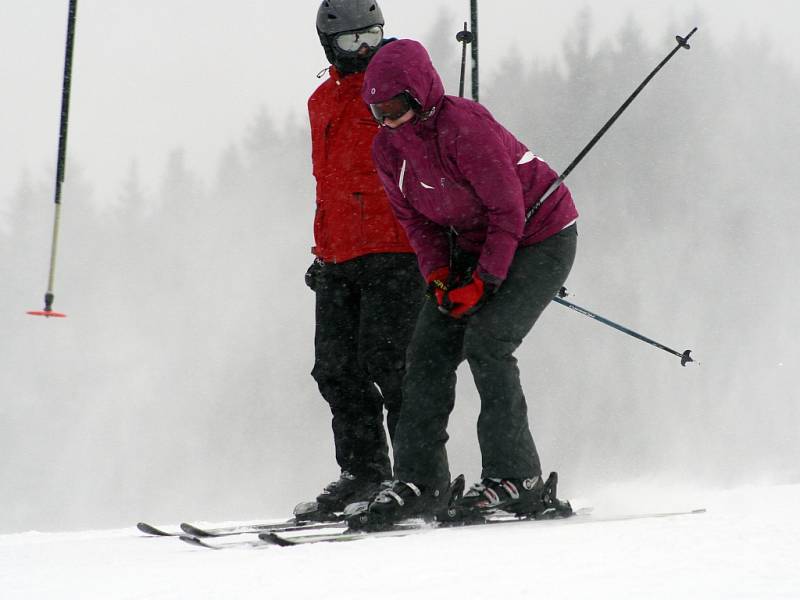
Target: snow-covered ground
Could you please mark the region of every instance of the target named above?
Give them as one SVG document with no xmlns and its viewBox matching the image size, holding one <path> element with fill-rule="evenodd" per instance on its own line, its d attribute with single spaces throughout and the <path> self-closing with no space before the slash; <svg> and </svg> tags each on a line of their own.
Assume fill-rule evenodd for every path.
<svg viewBox="0 0 800 600">
<path fill-rule="evenodd" d="M 133 528 L 73 533 L 24 533 L 0 536 L 0 597 L 6 600 L 37 599 L 238 599 L 263 598 L 330 599 L 533 598 L 800 598 L 800 484 L 709 492 L 683 492 L 638 486 L 618 487 L 592 500 L 596 521 L 535 522 L 509 526 L 437 531 L 401 538 L 361 540 L 343 544 L 320 544 L 291 547 L 238 548 L 215 551 L 192 547 L 174 538 L 149 538 Z M 600 519 L 630 512 L 684 510 L 705 507 L 705 514 L 653 519 L 606 521 Z"/>
</svg>

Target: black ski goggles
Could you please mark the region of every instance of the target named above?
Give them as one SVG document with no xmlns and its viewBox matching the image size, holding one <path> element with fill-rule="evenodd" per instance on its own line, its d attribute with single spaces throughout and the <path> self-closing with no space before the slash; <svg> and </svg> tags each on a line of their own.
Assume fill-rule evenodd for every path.
<svg viewBox="0 0 800 600">
<path fill-rule="evenodd" d="M 373 117 L 378 123 L 382 125 L 386 119 L 391 120 L 397 120 L 419 104 L 412 98 L 409 92 L 405 91 L 385 101 L 369 105 Z"/>
<path fill-rule="evenodd" d="M 383 31 L 381 26 L 376 25 L 360 31 L 348 32 L 337 34 L 334 38 L 334 42 L 338 50 L 347 53 L 357 53 L 364 44 L 370 49 L 374 49 L 378 47 L 383 39 Z"/>
</svg>

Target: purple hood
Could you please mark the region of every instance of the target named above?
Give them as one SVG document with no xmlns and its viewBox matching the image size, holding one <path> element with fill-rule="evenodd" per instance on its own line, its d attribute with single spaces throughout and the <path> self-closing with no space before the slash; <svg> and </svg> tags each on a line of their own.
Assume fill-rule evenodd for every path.
<svg viewBox="0 0 800 600">
<path fill-rule="evenodd" d="M 409 91 L 415 99 L 419 101 L 425 112 L 439 104 L 445 95 L 444 86 L 441 79 L 433 66 L 427 51 L 420 43 L 412 40 L 398 40 L 382 47 L 371 61 L 366 73 L 361 97 L 368 105 L 385 101 L 405 91 Z"/>
<path fill-rule="evenodd" d="M 458 233 L 457 242 L 464 250 L 478 255 L 478 272 L 488 281 L 499 283 L 505 279 L 516 251 L 521 246 L 535 244 L 558 232 L 578 217 L 568 189 L 562 184 L 526 223 L 525 214 L 557 178 L 557 174 L 506 129 L 479 103 L 445 94 L 442 82 L 423 46 L 413 40 L 398 40 L 381 48 L 372 59 L 365 74 L 361 97 L 368 103 L 382 102 L 404 91 L 410 92 L 422 105 L 424 115 L 393 129 L 382 126 L 373 143 L 373 156 L 377 170 L 397 218 L 405 230 L 418 259 L 421 271 L 426 278 L 433 270 L 449 264 L 448 230 L 452 228 Z"/>
</svg>

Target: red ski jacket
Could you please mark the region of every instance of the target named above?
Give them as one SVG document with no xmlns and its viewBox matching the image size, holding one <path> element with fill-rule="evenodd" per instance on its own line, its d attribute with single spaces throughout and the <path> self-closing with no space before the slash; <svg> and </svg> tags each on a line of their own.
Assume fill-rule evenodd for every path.
<svg viewBox="0 0 800 600">
<path fill-rule="evenodd" d="M 314 225 L 315 245 L 311 251 L 326 262 L 342 262 L 371 253 L 412 253 L 406 234 L 395 218 L 382 184 L 378 177 L 371 153 L 372 142 L 379 129 L 360 95 L 365 73 L 356 73 L 344 77 L 333 66 L 329 70 L 330 78 L 320 85 L 307 102 L 311 128 L 313 173 L 316 180 L 316 211 Z"/>
</svg>

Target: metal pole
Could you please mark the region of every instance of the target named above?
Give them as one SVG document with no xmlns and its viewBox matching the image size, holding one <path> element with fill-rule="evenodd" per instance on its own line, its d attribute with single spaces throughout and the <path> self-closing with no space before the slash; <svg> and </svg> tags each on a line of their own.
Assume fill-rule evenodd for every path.
<svg viewBox="0 0 800 600">
<path fill-rule="evenodd" d="M 473 36 L 471 49 L 472 69 L 471 73 L 472 91 L 472 99 L 477 102 L 479 101 L 479 71 L 478 48 L 478 7 L 477 0 L 471 0 L 471 31 Z"/>
<path fill-rule="evenodd" d="M 462 45 L 462 52 L 460 74 L 459 93 L 459 97 L 463 98 L 464 94 L 465 80 L 466 52 L 466 46 L 473 41 L 473 35 L 467 28 L 467 22 L 464 22 L 464 29 L 457 34 L 456 38 Z"/>
<path fill-rule="evenodd" d="M 77 5 L 77 0 L 69 0 L 68 21 L 62 91 L 58 152 L 55 188 L 55 207 L 48 282 L 46 294 L 44 311 L 29 311 L 29 314 L 45 316 L 63 317 L 67 315 L 53 311 L 55 270 L 61 213 L 61 193 L 65 170 L 70 97 Z"/>
<path fill-rule="evenodd" d="M 690 355 L 691 350 L 686 350 L 682 353 L 672 349 L 656 341 L 646 337 L 632 330 L 607 319 L 588 310 L 563 299 L 567 294 L 565 288 L 562 288 L 558 295 L 553 298 L 554 301 L 584 315 L 647 343 L 681 358 L 681 365 L 685 367 L 688 362 L 694 362 Z"/>
<path fill-rule="evenodd" d="M 536 211 L 561 184 L 570 173 L 587 154 L 643 89 L 656 74 L 681 48 L 690 49 L 690 45 L 687 43 L 690 37 L 699 29 L 695 26 L 685 37 L 675 36 L 678 44 L 658 65 L 644 80 L 628 98 L 601 129 L 557 179 L 552 184 L 531 209 L 529 209 L 526 215 L 526 221 L 529 220 Z"/>
</svg>

